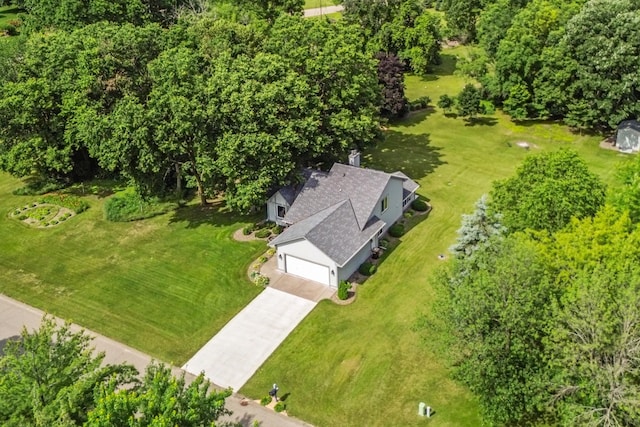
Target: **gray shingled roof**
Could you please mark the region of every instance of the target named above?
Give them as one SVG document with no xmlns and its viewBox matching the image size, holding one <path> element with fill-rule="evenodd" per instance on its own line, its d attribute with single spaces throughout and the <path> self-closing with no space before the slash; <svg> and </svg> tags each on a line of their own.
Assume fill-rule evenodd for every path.
<svg viewBox="0 0 640 427">
<path fill-rule="evenodd" d="M 314 173 L 307 181 L 297 197 L 295 202 L 285 216 L 284 221 L 290 224 L 294 224 L 344 200 L 350 200 L 355 216 L 358 228 L 362 230 L 371 216 L 378 201 L 388 182 L 394 176 L 387 173 L 370 169 L 361 168 L 335 163 L 328 174 Z"/>
<path fill-rule="evenodd" d="M 342 266 L 351 259 L 354 254 L 373 237 L 384 225 L 383 221 L 375 217 L 368 221 L 364 229 L 360 231 L 351 200 L 343 200 L 289 227 L 269 244 L 272 246 L 304 238 L 336 262 L 338 266 Z"/>
<path fill-rule="evenodd" d="M 636 120 L 625 120 L 620 123 L 617 128 L 618 130 L 628 128 L 638 131 L 640 131 L 640 122 Z"/>
<path fill-rule="evenodd" d="M 412 180 L 406 175 L 402 172 L 401 171 L 397 171 L 391 174 L 394 176 L 399 177 L 403 179 L 403 188 L 404 192 L 402 193 L 406 196 L 403 197 L 405 197 L 409 194 L 414 192 L 419 188 L 419 184 Z"/>
</svg>

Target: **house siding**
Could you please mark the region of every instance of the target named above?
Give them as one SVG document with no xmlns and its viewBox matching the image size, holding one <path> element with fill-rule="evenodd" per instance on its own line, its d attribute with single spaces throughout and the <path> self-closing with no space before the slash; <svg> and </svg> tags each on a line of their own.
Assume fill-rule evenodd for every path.
<svg viewBox="0 0 640 427">
<path fill-rule="evenodd" d="M 319 264 L 328 266 L 330 271 L 336 272 L 336 274 L 330 275 L 330 286 L 337 287 L 339 272 L 337 268 L 336 263 L 332 260 L 315 246 L 307 240 L 303 239 L 282 244 L 277 247 L 277 257 L 278 269 L 285 272 L 285 263 L 286 255 L 290 255 L 294 257 L 299 258 Z"/>
<path fill-rule="evenodd" d="M 277 206 L 280 205 L 286 206 L 287 212 L 290 206 L 279 191 L 278 191 L 268 199 L 267 204 L 267 220 L 274 222 L 280 225 L 284 225 L 284 222 L 280 219 L 277 218 Z"/>
<path fill-rule="evenodd" d="M 401 179 L 392 178 L 389 181 L 377 203 L 375 208 L 373 214 L 386 223 L 382 232 L 386 232 L 390 226 L 394 224 L 403 215 L 403 209 L 402 205 L 403 197 L 403 188 Z M 382 213 L 381 204 L 384 197 L 388 197 L 388 202 L 387 209 Z"/>
<path fill-rule="evenodd" d="M 375 237 L 372 242 L 370 242 L 363 247 L 358 253 L 341 268 L 339 269 L 338 276 L 338 281 L 348 280 L 354 272 L 358 270 L 359 266 L 367 260 L 371 255 L 372 249 L 378 245 L 377 237 Z"/>
</svg>

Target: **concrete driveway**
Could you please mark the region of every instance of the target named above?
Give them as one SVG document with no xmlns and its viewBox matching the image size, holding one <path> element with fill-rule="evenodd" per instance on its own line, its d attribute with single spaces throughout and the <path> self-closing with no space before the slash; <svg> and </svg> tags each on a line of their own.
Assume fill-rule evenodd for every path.
<svg viewBox="0 0 640 427">
<path fill-rule="evenodd" d="M 232 387 L 235 392 L 243 386 L 297 325 L 312 311 L 317 302 L 268 287 L 250 303 L 221 330 L 181 368 L 195 375 L 203 372 L 210 381 L 219 386 Z"/>
</svg>

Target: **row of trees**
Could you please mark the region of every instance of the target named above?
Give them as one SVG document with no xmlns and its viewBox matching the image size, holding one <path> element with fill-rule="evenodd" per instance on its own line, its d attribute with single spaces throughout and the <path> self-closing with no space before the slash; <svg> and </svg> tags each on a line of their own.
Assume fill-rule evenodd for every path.
<svg viewBox="0 0 640 427">
<path fill-rule="evenodd" d="M 379 134 L 380 91 L 375 58 L 366 48 L 365 37 L 356 26 L 280 14 L 271 21 L 251 17 L 247 23 L 238 22 L 236 12 L 247 18 L 246 10 L 229 4 L 207 13 L 183 15 L 176 23 L 164 29 L 160 23 L 94 23 L 74 29 L 32 33 L 21 52 L 14 57 L 2 79 L 3 96 L 0 100 L 0 168 L 17 176 L 36 175 L 47 178 L 78 180 L 106 172 L 130 178 L 143 194 L 162 193 L 169 189 L 181 190 L 186 184 L 196 188 L 203 204 L 209 195 L 222 190 L 230 207 L 245 211 L 261 203 L 270 189 L 294 181 L 301 167 L 330 163 L 345 156 L 349 149 L 372 143 Z M 279 2 L 265 1 L 263 11 Z M 298 2 L 280 2 L 294 7 Z"/>
<path fill-rule="evenodd" d="M 640 76 L 637 72 L 637 59 L 640 55 L 640 27 L 638 23 L 640 4 L 633 0 L 473 0 L 443 0 L 440 5 L 445 9 L 448 23 L 453 33 L 468 41 L 477 41 L 487 54 L 473 59 L 479 64 L 473 69 L 482 71 L 475 76 L 482 82 L 487 98 L 502 106 L 515 119 L 536 118 L 540 117 L 562 119 L 569 125 L 580 128 L 607 129 L 614 127 L 624 119 L 640 117 L 640 106 L 637 102 L 640 92 Z"/>
<path fill-rule="evenodd" d="M 45 317 L 39 329 L 30 333 L 24 329 L 19 339 L 8 341 L 0 354 L 0 424 L 11 427 L 40 426 L 47 427 L 96 426 L 128 426 L 132 427 L 155 426 L 212 426 L 219 417 L 231 413 L 225 407 L 225 399 L 231 395 L 231 390 L 220 392 L 211 391 L 209 382 L 201 375 L 188 385 L 183 377 L 174 377 L 168 367 L 158 364 L 150 364 L 141 379 L 133 366 L 123 364 L 115 365 L 103 364 L 105 353 L 96 353 L 91 346 L 91 338 L 83 332 L 73 332 L 68 325 L 58 326 L 51 318 Z"/>
<path fill-rule="evenodd" d="M 479 201 L 473 214 L 464 216 L 457 243 L 452 248 L 454 259 L 446 273 L 438 279 L 444 294 L 444 313 L 454 340 L 453 353 L 457 363 L 456 373 L 479 398 L 487 420 L 496 425 L 521 425 L 525 424 L 627 426 L 636 425 L 640 415 L 640 258 L 638 250 L 640 235 L 637 219 L 637 204 L 628 207 L 625 202 L 637 198 L 637 182 L 631 183 L 628 178 L 640 175 L 640 161 L 636 160 L 621 172 L 626 182 L 613 204 L 606 203 L 604 186 L 574 152 L 560 151 L 527 158 L 515 177 L 494 184 L 490 201 L 484 198 Z"/>
</svg>

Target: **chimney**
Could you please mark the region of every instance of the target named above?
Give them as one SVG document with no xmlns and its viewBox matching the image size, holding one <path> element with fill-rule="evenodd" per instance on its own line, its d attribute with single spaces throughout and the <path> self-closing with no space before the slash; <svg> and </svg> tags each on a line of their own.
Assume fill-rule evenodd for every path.
<svg viewBox="0 0 640 427">
<path fill-rule="evenodd" d="M 351 152 L 348 157 L 349 165 L 356 167 L 360 167 L 360 153 L 359 151 L 354 149 L 355 150 L 351 150 Z"/>
</svg>

